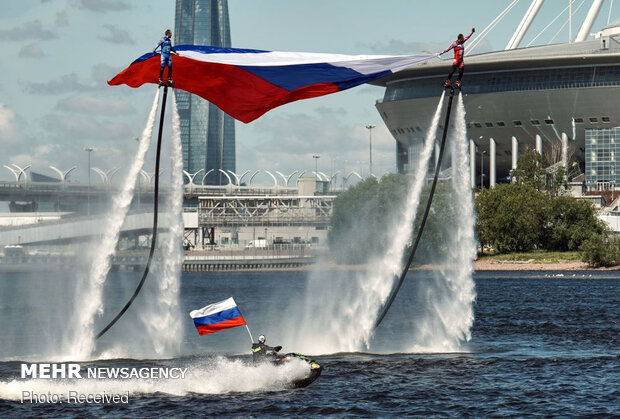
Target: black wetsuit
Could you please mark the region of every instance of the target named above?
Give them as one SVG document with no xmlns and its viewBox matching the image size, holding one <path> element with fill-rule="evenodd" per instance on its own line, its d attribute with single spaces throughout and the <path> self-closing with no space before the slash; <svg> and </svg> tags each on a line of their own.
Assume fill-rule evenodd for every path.
<svg viewBox="0 0 620 419">
<path fill-rule="evenodd" d="M 263 343 L 258 342 L 253 344 L 251 349 L 253 357 L 253 362 L 261 362 L 267 359 L 267 357 L 275 352 L 279 351 L 282 348 L 278 346 L 274 347 L 271 347 Z"/>
</svg>

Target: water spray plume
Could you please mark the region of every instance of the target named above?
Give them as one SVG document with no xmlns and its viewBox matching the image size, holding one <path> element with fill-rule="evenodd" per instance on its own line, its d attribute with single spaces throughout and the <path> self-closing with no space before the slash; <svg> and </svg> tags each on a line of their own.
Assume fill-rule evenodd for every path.
<svg viewBox="0 0 620 419">
<path fill-rule="evenodd" d="M 410 240 L 423 186 L 426 178 L 428 165 L 434 146 L 445 95 L 445 92 L 441 97 L 435 112 L 417 164 L 417 169 L 410 181 L 407 197 L 404 201 L 400 216 L 388 229 L 392 240 L 385 254 L 378 255 L 368 263 L 368 270 L 350 280 L 328 277 L 325 272 L 312 272 L 309 280 L 305 311 L 306 315 L 295 344 L 307 352 L 317 354 L 343 351 L 347 352 L 358 351 L 368 346 L 379 311 L 390 294 L 394 283 L 394 276 L 401 272 L 403 250 Z M 321 330 L 320 334 L 312 337 L 310 341 L 301 334 L 309 330 Z"/>
<path fill-rule="evenodd" d="M 24 380 L 18 379 L 0 380 L 0 400 L 21 400 L 23 391 L 42 393 L 66 394 L 70 391 L 76 391 L 81 394 L 89 394 L 102 393 L 124 395 L 127 391 L 132 396 L 159 395 L 163 394 L 193 397 L 200 394 L 221 394 L 245 392 L 270 392 L 289 389 L 292 382 L 307 375 L 307 363 L 295 359 L 285 365 L 277 366 L 266 363 L 255 366 L 238 359 L 234 360 L 222 357 L 209 357 L 211 358 L 195 359 L 190 362 L 176 361 L 174 368 L 187 368 L 184 379 L 103 379 L 59 380 L 37 379 Z"/>
<path fill-rule="evenodd" d="M 417 302 L 416 315 L 412 320 L 413 332 L 411 344 L 406 350 L 412 352 L 458 352 L 463 350 L 462 344 L 470 339 L 474 319 L 473 306 L 475 295 L 473 277 L 473 261 L 476 255 L 476 246 L 474 234 L 474 206 L 470 183 L 468 143 L 465 119 L 465 111 L 462 95 L 458 95 L 453 129 L 449 139 L 453 153 L 451 182 L 443 182 L 441 194 L 448 195 L 448 199 L 438 201 L 434 216 L 447 221 L 440 226 L 442 241 L 447 251 L 436 252 L 433 262 L 435 268 L 421 279 L 417 286 L 420 297 Z"/>
<path fill-rule="evenodd" d="M 133 198 L 137 177 L 144 163 L 145 156 L 148 150 L 153 130 L 159 97 L 159 89 L 155 96 L 146 126 L 141 135 L 136 156 L 126 176 L 120 193 L 114 197 L 110 213 L 105 219 L 104 233 L 93 252 L 94 257 L 89 274 L 77 284 L 75 300 L 81 302 L 76 308 L 68 327 L 70 331 L 67 341 L 71 359 L 86 359 L 90 357 L 94 349 L 95 332 L 94 327 L 96 317 L 103 314 L 103 286 L 111 265 L 111 259 L 118 241 L 120 231 Z"/>
<path fill-rule="evenodd" d="M 183 257 L 182 241 L 184 229 L 182 216 L 183 212 L 183 167 L 180 120 L 177 108 L 176 95 L 172 94 L 172 117 L 171 172 L 172 176 L 170 190 L 165 203 L 164 224 L 169 227 L 167 234 L 163 235 L 159 252 L 159 262 L 152 273 L 155 293 L 152 297 L 152 302 L 140 310 L 140 317 L 153 345 L 153 349 L 156 355 L 168 357 L 178 355 L 181 346 L 183 330 L 183 321 L 179 308 L 180 286 Z"/>
</svg>

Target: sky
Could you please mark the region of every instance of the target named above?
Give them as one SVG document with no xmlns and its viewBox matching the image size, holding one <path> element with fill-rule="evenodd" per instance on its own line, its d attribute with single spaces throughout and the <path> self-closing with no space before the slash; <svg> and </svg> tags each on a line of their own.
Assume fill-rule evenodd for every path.
<svg viewBox="0 0 620 419">
<path fill-rule="evenodd" d="M 107 170 L 126 167 L 137 149 L 136 139 L 142 131 L 155 93 L 154 84 L 135 89 L 124 86 L 108 86 L 106 82 L 140 55 L 153 49 L 167 27 L 174 30 L 174 0 L 0 0 L 0 36 L 4 40 L 0 69 L 4 82 L 0 84 L 0 165 L 31 165 L 35 172 L 53 175 L 50 164 L 63 170 L 78 166 L 68 179 L 83 182 L 87 176 L 87 148 L 92 148 L 92 166 Z M 479 34 L 511 1 L 495 0 L 430 2 L 419 0 L 229 0 L 232 47 L 272 50 L 358 54 L 413 54 L 442 51 L 451 43 L 459 32 L 467 34 L 475 26 Z M 288 174 L 296 170 L 314 170 L 314 155 L 319 155 L 318 170 L 328 173 L 356 170 L 366 177 L 369 171 L 369 133 L 364 125 L 373 124 L 373 172 L 377 175 L 395 171 L 395 141 L 383 123 L 375 107 L 376 100 L 383 97 L 384 88 L 364 85 L 338 94 L 291 103 L 275 109 L 250 124 L 236 122 L 237 172 L 267 170 Z M 531 1 L 521 0 L 484 40 L 475 52 L 503 49 Z M 568 5 L 568 0 L 547 0 L 522 45 L 526 45 Z M 569 32 L 566 12 L 533 43 L 567 42 Z M 606 0 L 593 29 L 597 30 L 619 17 L 620 5 L 610 10 L 610 0 Z M 573 36 L 592 1 L 574 0 Z M 0 166 L 0 180 L 12 180 L 13 174 Z M 152 171 L 154 164 L 151 152 L 145 169 Z M 270 183 L 269 179 L 258 176 L 255 183 Z"/>
</svg>

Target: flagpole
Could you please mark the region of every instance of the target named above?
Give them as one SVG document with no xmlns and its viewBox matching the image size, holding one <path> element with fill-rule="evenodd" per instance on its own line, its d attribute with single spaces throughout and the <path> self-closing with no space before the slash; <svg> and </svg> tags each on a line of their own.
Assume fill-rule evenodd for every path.
<svg viewBox="0 0 620 419">
<path fill-rule="evenodd" d="M 252 343 L 254 343 L 254 341 L 251 333 L 249 328 L 247 324 L 245 326 L 248 332 Z"/>
</svg>

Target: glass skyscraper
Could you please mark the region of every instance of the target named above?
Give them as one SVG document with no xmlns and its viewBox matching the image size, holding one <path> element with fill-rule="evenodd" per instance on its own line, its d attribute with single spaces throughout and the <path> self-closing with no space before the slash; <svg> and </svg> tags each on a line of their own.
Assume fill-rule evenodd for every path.
<svg viewBox="0 0 620 419">
<path fill-rule="evenodd" d="M 197 96 L 181 91 L 177 91 L 177 102 L 181 125 L 181 133 L 183 149 L 184 170 L 192 174 L 202 169 L 205 170 L 194 179 L 199 184 L 205 174 L 209 173 L 205 180 L 205 184 L 217 185 L 227 183 L 227 179 L 218 169 L 236 171 L 235 132 L 234 120 L 213 104 Z M 231 47 L 230 29 L 227 0 L 176 0 L 174 45 L 184 44 L 207 45 L 220 47 Z"/>
</svg>

